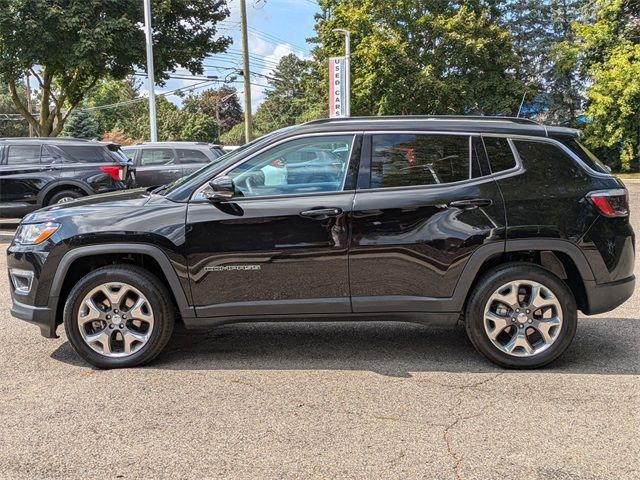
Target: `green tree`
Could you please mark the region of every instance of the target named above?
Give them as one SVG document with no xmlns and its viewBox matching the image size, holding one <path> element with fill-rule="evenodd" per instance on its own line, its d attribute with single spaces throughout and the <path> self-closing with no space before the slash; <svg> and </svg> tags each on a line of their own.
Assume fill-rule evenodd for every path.
<svg viewBox="0 0 640 480">
<path fill-rule="evenodd" d="M 184 122 L 179 133 L 179 140 L 188 141 L 215 142 L 218 140 L 218 124 L 214 119 L 202 113 L 191 113 L 182 109 L 181 114 L 184 118 Z"/>
<path fill-rule="evenodd" d="M 0 137 L 27 137 L 29 132 L 28 124 L 25 119 L 19 120 L 14 119 L 13 115 L 20 115 L 14 105 L 6 85 L 0 84 Z M 19 86 L 17 90 L 20 99 L 26 103 L 25 87 Z M 2 114 L 12 115 L 12 117 L 4 118 Z"/>
<path fill-rule="evenodd" d="M 269 132 L 287 126 L 293 125 L 309 119 L 310 116 L 314 116 L 314 108 L 325 99 L 321 94 L 317 93 L 317 85 L 313 80 L 313 61 L 300 59 L 292 53 L 281 59 L 276 67 L 267 80 L 270 89 L 266 94 L 265 100 L 256 111 L 255 121 L 260 130 Z"/>
<path fill-rule="evenodd" d="M 218 89 L 208 89 L 198 94 L 189 95 L 183 102 L 183 108 L 186 112 L 203 114 L 215 120 L 215 122 L 219 127 L 216 137 L 228 131 L 236 125 L 242 122 L 244 117 L 238 96 L 236 88 L 224 85 Z"/>
<path fill-rule="evenodd" d="M 497 0 L 471 1 L 397 0 L 391 9 L 387 3 L 373 0 L 324 0 L 320 2 L 321 12 L 317 17 L 315 41 L 320 44 L 315 52 L 316 58 L 323 63 L 329 55 L 342 54 L 342 38 L 331 32 L 335 28 L 346 28 L 352 32 L 352 113 L 364 115 L 393 114 L 516 114 L 523 89 L 522 81 L 514 75 L 517 60 L 514 54 L 510 35 L 503 24 Z"/>
<path fill-rule="evenodd" d="M 597 20 L 590 24 L 577 24 L 576 29 L 582 42 L 584 68 L 592 83 L 587 92 L 588 104 L 585 114 L 589 122 L 585 129 L 587 142 L 592 146 L 613 148 L 619 151 L 622 170 L 639 169 L 640 154 L 640 2 L 629 0 L 597 0 Z"/>
<path fill-rule="evenodd" d="M 54 136 L 60 133 L 68 116 L 100 79 L 106 78 L 121 79 L 146 65 L 144 32 L 141 27 L 143 20 L 143 2 L 127 0 L 5 0 L 0 11 L 0 80 L 8 85 L 13 102 L 18 110 L 41 136 Z M 167 73 L 181 66 L 195 74 L 203 73 L 202 62 L 205 56 L 222 51 L 228 46 L 230 39 L 226 37 L 216 37 L 216 24 L 228 15 L 225 0 L 154 0 L 152 4 L 153 22 L 154 60 L 159 82 L 167 78 Z M 30 115 L 18 94 L 17 87 L 27 70 L 37 77 L 40 88 L 40 112 L 38 116 Z"/>
<path fill-rule="evenodd" d="M 63 136 L 87 139 L 99 138 L 103 132 L 100 129 L 98 123 L 90 112 L 85 110 L 79 110 L 72 115 L 66 123 L 64 128 L 61 132 Z"/>
</svg>

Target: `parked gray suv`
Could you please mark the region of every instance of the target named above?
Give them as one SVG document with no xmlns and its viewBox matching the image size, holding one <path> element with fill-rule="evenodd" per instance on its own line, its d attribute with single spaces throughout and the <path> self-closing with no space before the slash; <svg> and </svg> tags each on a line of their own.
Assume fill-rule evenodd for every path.
<svg viewBox="0 0 640 480">
<path fill-rule="evenodd" d="M 164 185 L 191 173 L 208 164 L 215 161 L 225 153 L 219 145 L 200 142 L 153 142 L 124 147 L 123 151 L 136 167 L 136 184 L 140 187 L 154 187 Z"/>
</svg>

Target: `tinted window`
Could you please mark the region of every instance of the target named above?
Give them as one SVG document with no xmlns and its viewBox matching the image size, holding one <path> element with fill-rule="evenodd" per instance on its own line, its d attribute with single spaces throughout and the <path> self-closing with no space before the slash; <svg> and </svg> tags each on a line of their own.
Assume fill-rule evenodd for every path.
<svg viewBox="0 0 640 480">
<path fill-rule="evenodd" d="M 371 188 L 426 185 L 455 182 L 470 179 L 469 148 L 469 136 L 402 134 L 386 134 L 373 136 L 373 146 L 371 170 Z"/>
<path fill-rule="evenodd" d="M 58 144 L 57 146 L 71 161 L 82 163 L 102 163 L 106 161 L 111 161 L 111 160 L 106 152 L 106 148 L 101 145 L 66 145 Z"/>
<path fill-rule="evenodd" d="M 563 143 L 574 153 L 588 166 L 593 170 L 600 173 L 610 173 L 609 169 L 588 149 L 574 138 L 569 139 L 564 139 Z"/>
<path fill-rule="evenodd" d="M 41 147 L 36 145 L 27 145 L 15 146 L 16 145 L 8 147 L 7 165 L 24 165 L 39 164 L 40 160 L 40 153 Z"/>
<path fill-rule="evenodd" d="M 516 162 L 512 152 L 511 148 L 507 139 L 499 137 L 483 137 L 488 157 L 489 157 L 492 172 L 495 173 L 510 169 L 516 166 Z"/>
<path fill-rule="evenodd" d="M 230 171 L 228 175 L 232 177 L 240 196 L 258 196 L 341 191 L 348 164 L 348 155 L 340 156 L 332 153 L 337 149 L 350 151 L 353 135 L 338 136 L 316 137 L 293 140 L 272 148 L 254 157 Z"/>
<path fill-rule="evenodd" d="M 142 149 L 140 161 L 140 165 L 151 166 L 168 165 L 174 163 L 174 155 L 172 149 Z"/>
<path fill-rule="evenodd" d="M 193 163 L 209 163 L 209 158 L 204 153 L 198 150 L 190 149 L 178 149 L 177 151 L 179 163 L 186 163 L 184 164 Z"/>
<path fill-rule="evenodd" d="M 558 146 L 545 142 L 514 140 L 514 144 L 526 169 L 531 171 L 541 181 L 548 182 L 545 184 L 562 184 L 562 182 L 571 181 L 582 179 L 586 176 L 585 172 L 561 149 Z"/>
</svg>

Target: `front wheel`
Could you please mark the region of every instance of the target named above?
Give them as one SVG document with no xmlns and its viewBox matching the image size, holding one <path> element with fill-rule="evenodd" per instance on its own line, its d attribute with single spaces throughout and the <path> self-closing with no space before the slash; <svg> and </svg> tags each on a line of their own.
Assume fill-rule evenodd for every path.
<svg viewBox="0 0 640 480">
<path fill-rule="evenodd" d="M 526 263 L 515 263 L 496 268 L 483 276 L 478 282 L 469 299 L 465 313 L 465 324 L 468 337 L 479 352 L 496 364 L 509 368 L 529 369 L 544 366 L 559 357 L 569 346 L 576 332 L 577 320 L 577 309 L 573 293 L 562 280 L 539 266 Z"/>
<path fill-rule="evenodd" d="M 111 368 L 139 366 L 152 360 L 162 351 L 168 342 L 174 327 L 174 310 L 167 289 L 159 279 L 140 267 L 125 265 L 114 265 L 96 269 L 82 278 L 71 291 L 64 308 L 64 321 L 66 334 L 71 344 L 78 354 L 91 364 L 101 368 Z"/>
</svg>

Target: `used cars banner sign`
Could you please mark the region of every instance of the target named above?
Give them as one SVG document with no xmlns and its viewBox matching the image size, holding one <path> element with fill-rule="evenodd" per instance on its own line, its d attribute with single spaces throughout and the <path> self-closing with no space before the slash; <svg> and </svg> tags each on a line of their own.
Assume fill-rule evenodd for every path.
<svg viewBox="0 0 640 480">
<path fill-rule="evenodd" d="M 329 94 L 330 110 L 330 117 L 333 118 L 346 116 L 346 98 L 345 94 L 346 80 L 346 66 L 345 57 L 329 57 L 329 80 L 330 90 Z"/>
</svg>

